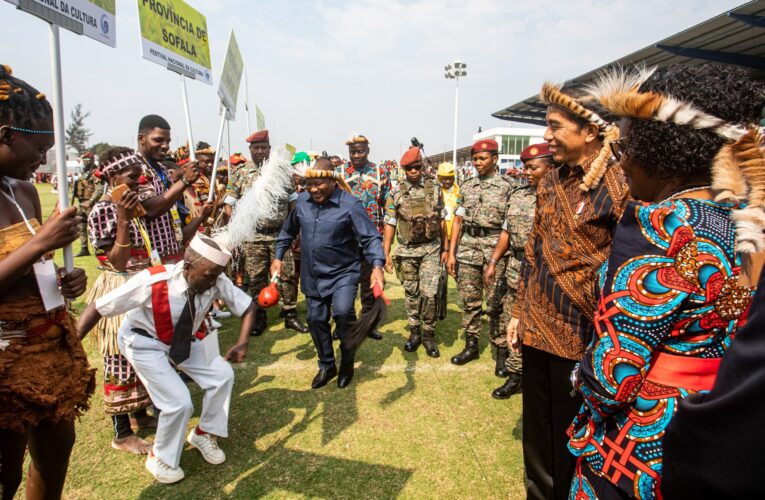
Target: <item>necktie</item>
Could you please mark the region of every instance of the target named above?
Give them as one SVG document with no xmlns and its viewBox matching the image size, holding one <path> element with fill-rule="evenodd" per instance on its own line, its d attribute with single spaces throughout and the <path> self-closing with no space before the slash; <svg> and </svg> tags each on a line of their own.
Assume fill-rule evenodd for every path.
<svg viewBox="0 0 765 500">
<path fill-rule="evenodd" d="M 187 300 L 179 319 L 175 327 L 169 354 L 170 359 L 177 365 L 188 359 L 190 352 L 190 348 L 193 332 L 193 321 L 195 313 L 195 308 L 194 303 L 195 295 L 190 288 L 187 292 Z"/>
</svg>

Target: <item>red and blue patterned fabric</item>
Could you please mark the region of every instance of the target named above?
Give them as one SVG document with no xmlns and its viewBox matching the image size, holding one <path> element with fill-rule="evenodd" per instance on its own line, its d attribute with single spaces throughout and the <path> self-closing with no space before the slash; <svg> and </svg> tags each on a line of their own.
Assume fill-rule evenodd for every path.
<svg viewBox="0 0 765 500">
<path fill-rule="evenodd" d="M 595 490 L 588 476 L 607 480 L 628 494 L 640 498 L 661 498 L 662 442 L 664 431 L 677 410 L 680 399 L 692 393 L 711 389 L 716 371 L 700 387 L 694 372 L 695 367 L 714 366 L 724 354 L 737 330 L 746 320 L 753 289 L 739 285 L 740 262 L 734 250 L 735 236 L 731 217 L 732 205 L 694 199 L 675 199 L 656 204 L 629 203 L 617 227 L 610 256 L 600 269 L 597 282 L 599 301 L 594 323 L 595 333 L 580 364 L 575 384 L 585 402 L 569 430 L 571 452 L 579 458 L 569 498 L 593 498 Z"/>
<path fill-rule="evenodd" d="M 391 183 L 388 171 L 372 162 L 368 162 L 362 169 L 357 169 L 349 162 L 342 166 L 335 169 L 342 174 L 350 188 L 353 195 L 360 200 L 371 220 L 380 234 L 383 234 L 384 226 L 385 203 L 391 188 Z"/>
</svg>

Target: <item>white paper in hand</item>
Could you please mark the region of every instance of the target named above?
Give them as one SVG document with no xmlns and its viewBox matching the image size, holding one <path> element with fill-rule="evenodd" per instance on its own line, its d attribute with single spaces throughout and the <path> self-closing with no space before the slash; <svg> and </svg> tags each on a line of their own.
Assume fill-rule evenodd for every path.
<svg viewBox="0 0 765 500">
<path fill-rule="evenodd" d="M 65 300 L 58 286 L 58 278 L 55 266 L 52 260 L 43 260 L 45 261 L 35 263 L 33 267 L 45 310 L 49 311 L 65 305 Z"/>
</svg>

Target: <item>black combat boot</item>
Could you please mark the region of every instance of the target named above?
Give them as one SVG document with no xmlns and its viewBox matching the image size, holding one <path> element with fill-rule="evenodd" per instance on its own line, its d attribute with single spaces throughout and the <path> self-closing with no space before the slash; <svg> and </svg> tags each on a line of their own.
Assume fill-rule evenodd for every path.
<svg viewBox="0 0 765 500">
<path fill-rule="evenodd" d="M 426 333 L 423 338 L 423 345 L 426 353 L 429 357 L 436 358 L 440 357 L 440 352 L 435 339 L 433 333 Z"/>
<path fill-rule="evenodd" d="M 404 350 L 408 352 L 414 352 L 418 349 L 422 342 L 421 332 L 419 327 L 410 327 L 410 335 L 407 341 L 404 346 Z"/>
<path fill-rule="evenodd" d="M 89 256 L 91 255 L 89 251 L 89 249 L 87 245 L 83 245 L 81 248 L 80 252 L 77 254 L 73 256 L 76 257 L 82 257 Z"/>
<path fill-rule="evenodd" d="M 507 347 L 496 347 L 496 353 L 495 376 L 503 378 L 508 377 L 510 373 L 506 366 L 506 361 L 508 357 L 509 352 Z"/>
<path fill-rule="evenodd" d="M 267 327 L 267 311 L 264 309 L 258 309 L 256 312 L 255 320 L 251 336 L 259 336 L 263 334 Z"/>
<path fill-rule="evenodd" d="M 466 346 L 461 352 L 451 358 L 451 363 L 457 365 L 463 365 L 471 361 L 479 358 L 478 343 L 478 336 L 466 335 Z"/>
<path fill-rule="evenodd" d="M 306 333 L 309 331 L 308 327 L 299 320 L 296 311 L 293 309 L 286 311 L 282 311 L 283 316 L 285 319 L 284 324 L 286 329 L 294 330 L 300 333 Z"/>
<path fill-rule="evenodd" d="M 514 394 L 521 392 L 522 388 L 522 377 L 519 373 L 511 372 L 503 385 L 497 388 L 492 391 L 492 397 L 496 399 L 508 399 Z"/>
</svg>

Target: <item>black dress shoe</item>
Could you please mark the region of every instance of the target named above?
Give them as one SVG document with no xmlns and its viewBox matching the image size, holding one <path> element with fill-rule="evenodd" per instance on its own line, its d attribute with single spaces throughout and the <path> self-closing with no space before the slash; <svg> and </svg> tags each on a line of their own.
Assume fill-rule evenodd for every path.
<svg viewBox="0 0 765 500">
<path fill-rule="evenodd" d="M 426 353 L 429 357 L 436 358 L 440 357 L 440 352 L 436 342 L 434 338 L 425 337 L 423 340 L 423 345 Z"/>
<path fill-rule="evenodd" d="M 301 333 L 306 333 L 309 331 L 308 327 L 301 322 L 298 318 L 296 314 L 287 314 L 284 322 L 285 328 L 289 329 L 294 330 Z"/>
<path fill-rule="evenodd" d="M 368 338 L 370 338 L 376 340 L 381 340 L 384 338 L 383 337 L 377 330 L 373 330 L 368 334 Z"/>
<path fill-rule="evenodd" d="M 267 312 L 262 309 L 257 309 L 256 315 L 254 324 L 253 329 L 250 335 L 253 336 L 259 336 L 263 334 L 267 328 Z"/>
<path fill-rule="evenodd" d="M 320 369 L 314 378 L 311 385 L 312 389 L 317 389 L 325 385 L 333 378 L 338 375 L 337 369 L 335 365 L 324 369 Z"/>
<path fill-rule="evenodd" d="M 522 378 L 520 374 L 513 372 L 509 376 L 503 385 L 492 391 L 492 397 L 496 399 L 508 399 L 514 394 L 521 392 L 522 388 Z"/>
<path fill-rule="evenodd" d="M 87 248 L 83 248 L 78 254 L 74 255 L 74 257 L 82 257 L 89 256 L 91 255 L 88 249 Z"/>
<path fill-rule="evenodd" d="M 409 338 L 404 346 L 404 350 L 408 352 L 415 352 L 422 343 L 422 338 L 420 334 L 416 332 L 412 332 Z"/>
<path fill-rule="evenodd" d="M 339 388 L 344 388 L 348 386 L 351 382 L 353 378 L 354 372 L 354 363 L 348 364 L 341 364 L 340 367 L 338 379 L 337 384 Z"/>
<path fill-rule="evenodd" d="M 463 365 L 471 361 L 479 358 L 478 341 L 477 337 L 471 335 L 466 337 L 466 346 L 461 352 L 451 358 L 451 363 L 457 365 Z"/>
</svg>

